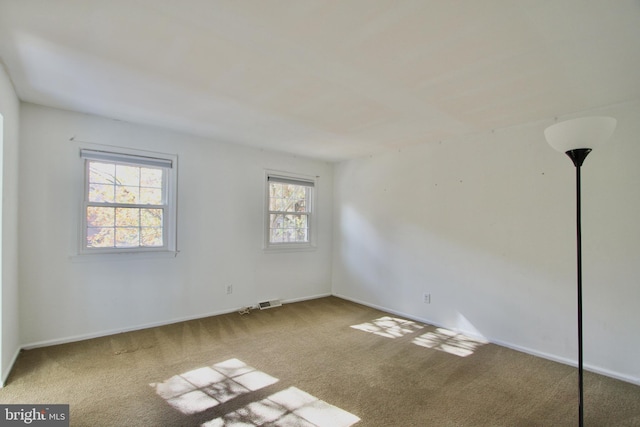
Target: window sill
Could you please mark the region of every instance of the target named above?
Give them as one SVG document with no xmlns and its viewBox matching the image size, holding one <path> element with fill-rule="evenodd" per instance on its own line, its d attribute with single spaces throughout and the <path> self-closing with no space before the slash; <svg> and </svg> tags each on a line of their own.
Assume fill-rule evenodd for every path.
<svg viewBox="0 0 640 427">
<path fill-rule="evenodd" d="M 317 246 L 310 244 L 281 244 L 273 245 L 273 244 L 263 248 L 264 253 L 275 253 L 298 252 L 308 252 L 317 251 Z"/>
<path fill-rule="evenodd" d="M 144 252 L 127 252 L 105 253 L 83 253 L 70 256 L 71 261 L 75 263 L 90 262 L 117 261 L 128 261 L 148 259 L 168 259 L 177 257 L 179 251 L 148 251 Z"/>
</svg>

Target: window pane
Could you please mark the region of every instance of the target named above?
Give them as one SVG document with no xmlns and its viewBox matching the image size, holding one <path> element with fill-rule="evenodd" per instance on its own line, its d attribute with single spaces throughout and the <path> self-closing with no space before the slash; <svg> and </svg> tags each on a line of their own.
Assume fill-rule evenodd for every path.
<svg viewBox="0 0 640 427">
<path fill-rule="evenodd" d="M 288 212 L 294 212 L 295 210 L 295 201 L 289 198 L 285 199 L 282 199 L 282 206 L 283 206 L 282 210 Z"/>
<path fill-rule="evenodd" d="M 163 223 L 163 209 L 141 209 L 140 220 L 140 225 L 143 227 L 162 227 Z"/>
<path fill-rule="evenodd" d="M 309 199 L 311 188 L 292 184 L 270 183 L 269 186 L 269 210 L 272 211 L 295 212 L 308 212 L 307 200 Z"/>
<path fill-rule="evenodd" d="M 304 186 L 299 186 L 291 184 L 279 184 L 282 189 L 282 197 L 271 196 L 270 201 L 270 210 L 276 211 L 297 212 L 307 212 L 307 201 L 309 188 Z"/>
<path fill-rule="evenodd" d="M 115 184 L 115 164 L 109 163 L 102 163 L 94 161 L 89 161 L 89 183 Z"/>
<path fill-rule="evenodd" d="M 87 227 L 87 247 L 91 248 L 95 248 L 114 247 L 114 228 L 97 228 Z"/>
<path fill-rule="evenodd" d="M 277 209 L 277 211 L 286 211 L 287 209 L 287 200 L 282 198 L 276 198 L 275 201 Z"/>
<path fill-rule="evenodd" d="M 287 242 L 296 242 L 295 237 L 295 230 L 291 229 L 288 229 L 284 230 L 284 241 Z"/>
<path fill-rule="evenodd" d="M 157 227 L 153 228 L 141 228 L 141 240 L 140 245 L 146 247 L 159 247 L 163 246 L 163 235 L 161 227 Z"/>
<path fill-rule="evenodd" d="M 292 224 L 292 228 L 306 228 L 307 226 L 307 216 L 305 215 L 287 215 L 289 223 Z"/>
<path fill-rule="evenodd" d="M 113 185 L 103 184 L 90 184 L 89 189 L 88 201 L 95 202 L 114 203 L 114 196 L 115 188 Z"/>
<path fill-rule="evenodd" d="M 269 199 L 269 210 L 272 211 L 278 211 L 280 210 L 278 200 L 279 202 L 279 199 L 271 197 Z"/>
<path fill-rule="evenodd" d="M 115 208 L 105 207 L 100 207 L 89 206 L 87 209 L 87 225 L 90 227 L 113 227 L 115 220 Z"/>
<path fill-rule="evenodd" d="M 270 242 L 275 243 L 281 243 L 284 241 L 283 238 L 283 230 L 279 229 L 271 229 L 270 232 Z"/>
<path fill-rule="evenodd" d="M 284 216 L 280 214 L 271 214 L 270 217 L 270 224 L 271 224 L 270 228 L 282 228 L 283 226 L 284 220 Z"/>
<path fill-rule="evenodd" d="M 120 248 L 145 247 L 163 247 L 163 209 L 117 208 L 88 206 L 87 211 L 87 247 L 95 248 L 116 247 Z"/>
<path fill-rule="evenodd" d="M 296 230 L 296 241 L 301 242 L 307 242 L 308 240 L 308 229 L 306 228 L 301 228 Z"/>
<path fill-rule="evenodd" d="M 140 246 L 139 228 L 116 228 L 115 236 L 116 238 L 116 247 L 122 248 L 131 247 L 136 247 Z"/>
<path fill-rule="evenodd" d="M 306 217 L 305 217 L 301 215 L 286 215 L 285 218 L 285 228 L 295 228 L 306 227 Z"/>
<path fill-rule="evenodd" d="M 305 196 L 307 187 L 301 186 L 290 185 L 291 188 L 292 186 L 291 197 L 294 199 L 303 199 Z"/>
<path fill-rule="evenodd" d="M 139 204 L 148 204 L 159 205 L 163 203 L 162 196 L 162 190 L 154 188 L 140 188 L 140 199 Z"/>
<path fill-rule="evenodd" d="M 270 197 L 281 198 L 283 197 L 283 184 L 275 183 L 270 183 Z"/>
<path fill-rule="evenodd" d="M 296 212 L 306 212 L 306 200 L 304 199 L 299 199 L 295 201 L 294 210 Z"/>
<path fill-rule="evenodd" d="M 135 204 L 139 203 L 140 188 L 131 186 L 116 186 L 116 195 L 115 199 L 116 203 L 131 204 Z"/>
<path fill-rule="evenodd" d="M 280 243 L 284 242 L 284 215 L 278 214 L 270 214 L 270 242 L 276 243 Z"/>
<path fill-rule="evenodd" d="M 140 223 L 140 209 L 136 208 L 116 208 L 116 227 L 139 227 Z"/>
<path fill-rule="evenodd" d="M 140 185 L 144 187 L 162 188 L 163 178 L 163 169 L 147 168 L 140 168 Z"/>
<path fill-rule="evenodd" d="M 271 243 L 287 243 L 285 242 L 303 243 L 309 241 L 308 224 L 308 215 L 292 215 L 270 214 L 270 232 L 269 237 Z"/>
<path fill-rule="evenodd" d="M 116 174 L 117 184 L 127 186 L 140 186 L 140 167 L 116 164 Z"/>
</svg>

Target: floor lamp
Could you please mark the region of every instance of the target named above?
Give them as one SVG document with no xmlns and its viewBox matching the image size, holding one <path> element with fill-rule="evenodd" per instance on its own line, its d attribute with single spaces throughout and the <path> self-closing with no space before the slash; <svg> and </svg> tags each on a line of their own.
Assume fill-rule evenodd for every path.
<svg viewBox="0 0 640 427">
<path fill-rule="evenodd" d="M 617 123 L 616 119 L 609 117 L 585 117 L 557 123 L 547 128 L 544 133 L 549 144 L 556 150 L 567 154 L 574 164 L 576 169 L 576 202 L 577 248 L 577 290 L 578 342 L 579 395 L 579 427 L 584 426 L 583 391 L 583 342 L 582 319 L 582 260 L 581 237 L 581 191 L 580 170 L 583 162 L 588 154 L 593 150 L 604 144 L 614 132 Z"/>
</svg>

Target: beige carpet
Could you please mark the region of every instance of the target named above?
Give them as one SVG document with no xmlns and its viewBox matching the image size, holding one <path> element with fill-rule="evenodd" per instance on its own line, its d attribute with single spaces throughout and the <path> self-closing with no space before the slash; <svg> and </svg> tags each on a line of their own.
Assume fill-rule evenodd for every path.
<svg viewBox="0 0 640 427">
<path fill-rule="evenodd" d="M 240 316 L 235 313 L 106 337 L 22 352 L 5 388 L 0 390 L 1 403 L 70 403 L 71 426 L 147 426 L 250 425 L 325 426 L 577 426 L 577 369 L 493 345 L 482 343 L 435 327 L 424 325 L 331 296 Z M 587 426 L 640 426 L 640 387 L 595 374 L 585 373 L 585 422 Z"/>
</svg>

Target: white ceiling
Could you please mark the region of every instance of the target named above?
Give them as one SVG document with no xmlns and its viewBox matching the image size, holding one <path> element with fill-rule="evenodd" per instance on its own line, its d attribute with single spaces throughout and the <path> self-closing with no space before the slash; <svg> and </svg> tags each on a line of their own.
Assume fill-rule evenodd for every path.
<svg viewBox="0 0 640 427">
<path fill-rule="evenodd" d="M 226 141 L 336 161 L 418 143 L 444 140 L 619 103 L 640 98 L 640 0 L 115 0 L 0 0 L 0 58 L 11 76 L 20 100 L 168 128 Z"/>
</svg>

